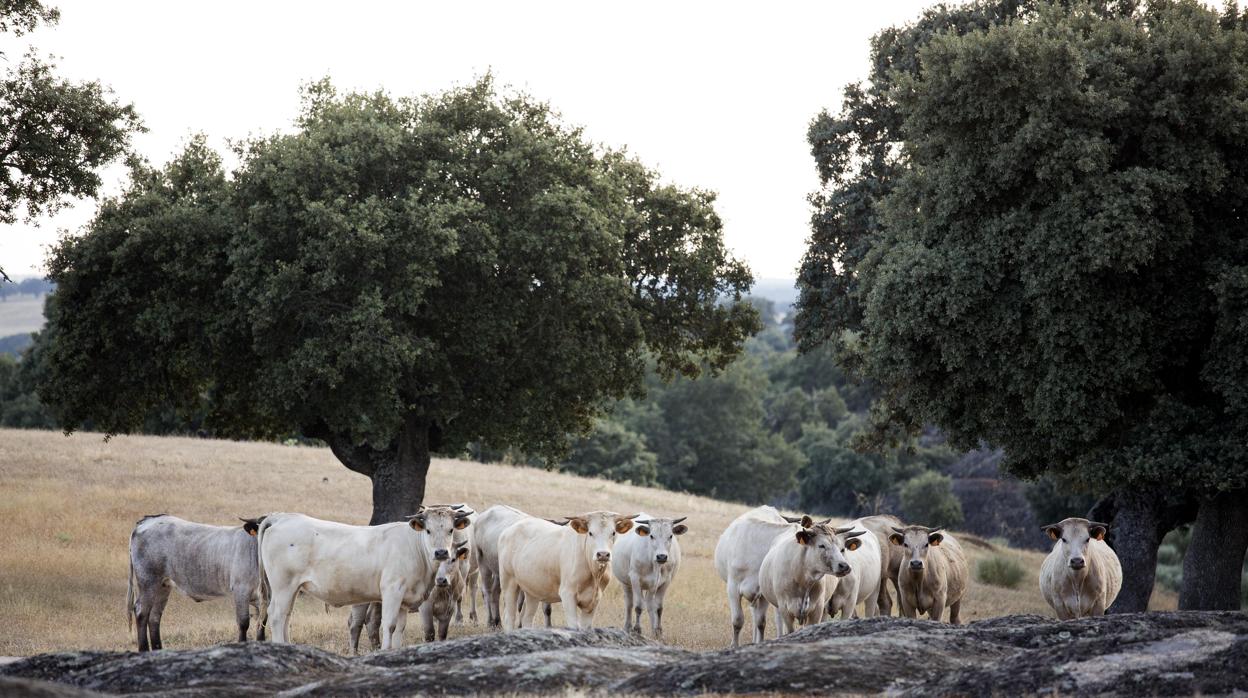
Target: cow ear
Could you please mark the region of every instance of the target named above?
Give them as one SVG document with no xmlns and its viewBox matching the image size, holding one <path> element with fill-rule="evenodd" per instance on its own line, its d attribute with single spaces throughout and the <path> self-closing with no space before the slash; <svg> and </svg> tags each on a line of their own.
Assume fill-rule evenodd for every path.
<svg viewBox="0 0 1248 698">
<path fill-rule="evenodd" d="M 470 551 L 468 546 L 465 546 L 458 549 L 456 553 L 456 558 L 461 560 L 467 559 Z"/>
<path fill-rule="evenodd" d="M 1056 541 L 1061 537 L 1062 533 L 1060 526 L 1054 525 L 1050 525 L 1043 528 L 1044 532 L 1054 541 Z"/>
<path fill-rule="evenodd" d="M 461 517 L 457 517 L 454 522 L 454 528 L 457 530 L 461 530 L 469 526 L 471 522 L 467 516 L 463 516 Z"/>
<path fill-rule="evenodd" d="M 943 540 L 943 535 L 940 533 L 933 533 L 929 535 L 928 540 L 929 544 L 933 546 L 940 546 Z"/>
<path fill-rule="evenodd" d="M 1107 532 L 1105 527 L 1101 526 L 1092 526 L 1090 530 L 1091 537 L 1097 540 L 1104 541 Z"/>
<path fill-rule="evenodd" d="M 615 524 L 615 529 L 617 533 L 622 534 L 628 533 L 633 527 L 633 521 L 629 518 L 617 518 Z"/>
<path fill-rule="evenodd" d="M 586 520 L 581 518 L 572 518 L 567 521 L 568 523 L 575 532 L 579 534 L 588 534 L 588 528 Z"/>
<path fill-rule="evenodd" d="M 638 535 L 644 537 L 650 535 L 650 530 L 647 526 L 643 525 L 638 525 L 635 530 Z"/>
<path fill-rule="evenodd" d="M 423 514 L 417 514 L 408 521 L 411 528 L 417 531 L 421 531 L 425 530 L 425 518 Z"/>
<path fill-rule="evenodd" d="M 257 535 L 259 526 L 258 521 L 248 520 L 244 520 L 243 529 L 247 534 L 253 537 Z"/>
<path fill-rule="evenodd" d="M 861 545 L 860 539 L 855 538 L 848 540 L 846 546 L 846 550 L 850 551 L 854 551 L 858 549 Z"/>
<path fill-rule="evenodd" d="M 814 523 L 813 519 L 808 515 L 803 515 L 800 520 L 800 525 L 804 528 L 811 528 Z"/>
<path fill-rule="evenodd" d="M 904 542 L 904 538 L 901 534 L 895 533 L 891 533 L 888 538 L 890 542 L 894 545 L 901 546 Z"/>
<path fill-rule="evenodd" d="M 810 530 L 803 528 L 796 531 L 796 539 L 800 545 L 808 545 L 813 541 L 814 535 Z"/>
<path fill-rule="evenodd" d="M 688 529 L 687 525 L 682 524 L 678 524 L 672 527 L 673 533 L 676 535 L 682 535 L 686 533 Z"/>
</svg>

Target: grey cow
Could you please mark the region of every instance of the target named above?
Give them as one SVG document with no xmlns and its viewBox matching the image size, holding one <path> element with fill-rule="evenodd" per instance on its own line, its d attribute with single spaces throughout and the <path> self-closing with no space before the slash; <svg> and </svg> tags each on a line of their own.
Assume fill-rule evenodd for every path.
<svg viewBox="0 0 1248 698">
<path fill-rule="evenodd" d="M 130 538 L 130 566 L 128 584 L 128 619 L 137 629 L 138 650 L 162 649 L 159 624 L 173 586 L 197 602 L 211 598 L 228 597 L 233 600 L 240 641 L 246 641 L 250 620 L 250 609 L 255 607 L 260 618 L 258 556 L 255 534 L 262 519 L 242 519 L 242 526 L 219 526 L 196 523 L 165 514 L 143 517 L 136 524 Z M 262 621 L 257 632 L 257 640 L 264 640 L 265 629 Z"/>
</svg>

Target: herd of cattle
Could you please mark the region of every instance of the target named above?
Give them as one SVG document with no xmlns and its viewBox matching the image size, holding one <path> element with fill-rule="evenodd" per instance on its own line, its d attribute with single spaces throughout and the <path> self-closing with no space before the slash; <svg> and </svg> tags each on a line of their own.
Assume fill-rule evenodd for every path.
<svg viewBox="0 0 1248 698">
<path fill-rule="evenodd" d="M 542 519 L 500 504 L 479 513 L 459 504 L 427 506 L 404 522 L 370 526 L 349 525 L 290 513 L 275 513 L 234 526 L 204 525 L 165 515 L 143 517 L 131 533 L 128 615 L 137 630 L 138 650 L 159 649 L 161 616 L 174 586 L 196 601 L 223 596 L 232 599 L 241 642 L 246 640 L 253 612 L 258 620 L 257 639 L 264 640 L 266 624 L 276 642 L 288 642 L 290 615 L 296 598 L 301 592 L 332 606 L 352 606 L 348 628 L 354 652 L 366 627 L 374 648 L 402 647 L 408 612 L 419 612 L 426 641 L 445 639 L 453 616 L 461 621 L 464 596 L 471 602 L 470 619 L 476 621 L 478 592 L 483 599 L 490 626 L 509 630 L 533 625 L 540 605 L 550 626 L 552 604 L 561 603 L 569 628 L 590 629 L 604 589 L 614 575 L 625 592 L 625 628 L 641 633 L 643 611 L 656 638 L 662 638 L 663 600 L 681 564 L 680 536 L 688 531 L 684 519 L 599 511 L 557 520 Z M 894 590 L 903 616 L 948 620 L 958 624 L 970 577 L 966 555 L 949 532 L 904 523 L 888 515 L 867 516 L 840 527 L 808 517 L 787 517 L 765 505 L 742 514 L 722 533 L 714 551 L 715 569 L 726 584 L 735 647 L 744 624 L 743 600 L 753 608 L 754 643 L 763 639 L 769 608 L 781 634 L 837 614 L 845 618 L 892 614 Z M 1107 525 L 1073 517 L 1043 529 L 1056 543 L 1041 567 L 1040 586 L 1044 598 L 1062 619 L 1102 614 L 1121 589 L 1121 566 L 1105 541 Z"/>
</svg>

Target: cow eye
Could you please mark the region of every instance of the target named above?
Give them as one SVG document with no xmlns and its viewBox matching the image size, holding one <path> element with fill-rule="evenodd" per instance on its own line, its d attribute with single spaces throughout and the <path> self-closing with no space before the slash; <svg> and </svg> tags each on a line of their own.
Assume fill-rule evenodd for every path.
<svg viewBox="0 0 1248 698">
<path fill-rule="evenodd" d="M 656 537 L 652 534 L 649 536 L 652 540 Z"/>
<path fill-rule="evenodd" d="M 827 546 L 824 544 L 819 544 L 818 547 L 820 549 L 826 549 Z"/>
</svg>

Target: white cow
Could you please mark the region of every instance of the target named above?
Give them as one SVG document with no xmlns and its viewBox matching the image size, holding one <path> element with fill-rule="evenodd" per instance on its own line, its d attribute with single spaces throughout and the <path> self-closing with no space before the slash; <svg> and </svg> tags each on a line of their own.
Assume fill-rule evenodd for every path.
<svg viewBox="0 0 1248 698">
<path fill-rule="evenodd" d="M 501 627 L 501 611 L 500 601 L 502 585 L 499 574 L 498 549 L 499 538 L 504 530 L 519 520 L 527 518 L 537 518 L 507 505 L 494 505 L 477 515 L 471 529 L 472 545 L 472 553 L 475 567 L 480 579 L 481 592 L 485 602 L 489 628 Z M 543 604 L 547 627 L 551 626 L 551 604 Z"/>
<path fill-rule="evenodd" d="M 775 541 L 784 536 L 793 537 L 806 524 L 813 524 L 808 517 L 791 520 L 785 518 L 773 507 L 761 506 L 747 512 L 735 519 L 719 538 L 714 555 L 714 561 L 717 573 L 726 582 L 729 607 L 731 611 L 733 631 L 733 647 L 739 646 L 739 635 L 744 623 L 744 614 L 741 604 L 742 598 L 752 605 L 754 623 L 754 643 L 762 642 L 764 635 L 768 602 L 762 594 L 759 575 L 763 561 Z"/>
<path fill-rule="evenodd" d="M 602 591 L 609 582 L 611 551 L 617 535 L 629 533 L 636 515 L 624 516 L 613 512 L 599 511 L 568 518 L 566 526 L 531 517 L 520 519 L 504 530 L 499 539 L 498 554 L 502 599 L 502 622 L 505 630 L 530 626 L 539 603 L 562 603 L 569 628 L 589 629 Z M 520 605 L 522 591 L 524 596 L 523 612 Z"/>
<path fill-rule="evenodd" d="M 865 617 L 873 617 L 879 614 L 879 596 L 883 570 L 882 553 L 879 540 L 869 527 L 867 519 L 858 519 L 849 523 L 846 528 L 837 530 L 856 530 L 850 536 L 861 536 L 855 540 L 841 540 L 842 553 L 851 567 L 850 573 L 837 579 L 834 588 L 830 590 L 827 613 L 830 618 L 839 610 L 842 619 L 849 619 L 856 616 L 856 608 L 860 602 L 864 604 Z"/>
<path fill-rule="evenodd" d="M 847 551 L 857 550 L 869 536 L 865 530 L 855 530 L 851 527 L 835 528 L 825 522 L 815 523 L 785 531 L 776 536 L 764 557 L 759 570 L 759 585 L 762 598 L 777 609 L 778 633 L 789 634 L 800 624 L 813 624 L 823 619 L 826 589 L 825 580 L 827 575 L 850 580 L 857 568 L 847 558 Z M 756 605 L 756 618 L 760 614 Z"/>
<path fill-rule="evenodd" d="M 1116 598 L 1122 586 L 1122 569 L 1117 554 L 1103 541 L 1109 525 L 1078 518 L 1068 518 L 1058 523 L 1047 526 L 1043 529 L 1055 542 L 1053 549 L 1043 562 L 1040 577 L 1040 588 L 1044 598 L 1062 620 L 1103 614 Z"/>
<path fill-rule="evenodd" d="M 272 514 L 263 521 L 257 534 L 262 592 L 267 601 L 267 613 L 272 619 L 273 641 L 289 642 L 289 618 L 295 597 L 301 591 L 334 606 L 381 602 L 381 648 L 402 647 L 407 611 L 420 607 L 433 587 L 438 562 L 451 558 L 453 531 L 469 526 L 468 514 L 446 507 L 429 508 L 411 517 L 408 522 L 366 526 L 356 526 L 312 518 L 301 514 Z"/>
<path fill-rule="evenodd" d="M 625 604 L 625 629 L 641 632 L 641 616 L 643 609 L 648 613 L 653 633 L 656 638 L 662 639 L 662 614 L 664 597 L 681 563 L 681 547 L 676 537 L 687 533 L 688 527 L 682 523 L 687 517 L 673 519 L 655 518 L 643 512 L 637 515 L 634 531 L 637 535 L 627 535 L 618 540 L 612 552 L 612 572 L 623 588 Z"/>
</svg>

